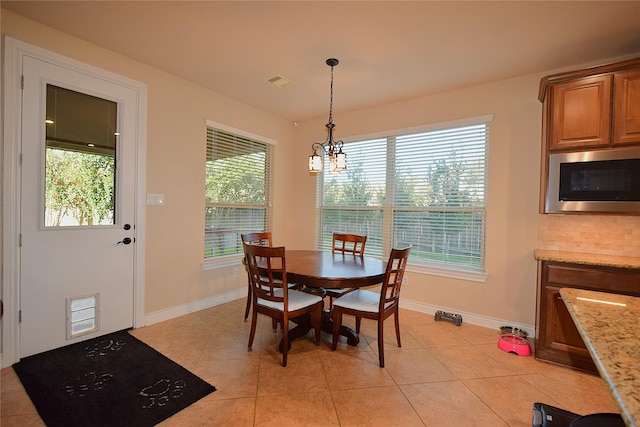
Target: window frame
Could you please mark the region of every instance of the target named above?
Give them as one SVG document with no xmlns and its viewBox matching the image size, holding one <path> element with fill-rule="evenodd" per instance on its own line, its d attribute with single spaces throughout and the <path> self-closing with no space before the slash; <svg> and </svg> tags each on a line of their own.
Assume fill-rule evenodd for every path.
<svg viewBox="0 0 640 427">
<path fill-rule="evenodd" d="M 265 210 L 265 230 L 250 230 L 253 231 L 271 231 L 273 222 L 273 192 L 275 153 L 276 140 L 249 132 L 216 122 L 210 120 L 206 120 L 205 127 L 205 136 L 210 128 L 231 134 L 240 137 L 252 140 L 265 145 L 267 154 L 265 162 L 265 204 L 263 205 Z M 202 266 L 203 270 L 208 270 L 226 267 L 236 265 L 240 262 L 243 256 L 242 252 L 226 255 L 211 257 L 206 257 L 203 251 L 203 261 Z M 208 207 L 218 205 L 226 207 L 232 206 L 228 203 L 215 203 L 206 201 L 206 188 L 205 190 L 205 212 Z M 207 161 L 207 149 L 209 142 L 207 137 L 205 137 L 205 168 Z M 257 205 L 238 204 L 244 208 L 250 207 L 255 208 Z M 206 232 L 206 212 L 205 214 L 205 234 Z M 203 238 L 206 244 L 206 237 L 203 233 Z M 207 176 L 205 170 L 205 187 Z"/>
<path fill-rule="evenodd" d="M 389 141 L 407 135 L 483 124 L 487 125 L 484 152 L 484 205 L 478 208 L 469 208 L 464 211 L 481 211 L 483 220 L 482 229 L 482 267 L 477 269 L 454 264 L 436 263 L 415 263 L 410 259 L 407 266 L 407 271 L 478 282 L 485 282 L 488 276 L 486 272 L 486 245 L 487 201 L 489 145 L 490 137 L 490 126 L 493 119 L 493 114 L 472 117 L 406 128 L 396 129 L 342 138 L 345 142 L 344 149 L 349 157 L 349 143 L 371 140 L 384 139 L 388 151 L 393 143 Z M 434 209 L 429 207 L 403 207 L 392 202 L 392 197 L 385 197 L 385 203 L 380 206 L 323 206 L 325 172 L 323 171 L 316 177 L 316 211 L 315 244 L 317 249 L 326 249 L 322 239 L 323 225 L 323 213 L 328 210 L 371 211 L 379 211 L 382 216 L 382 255 L 372 255 L 385 259 L 384 254 L 389 252 L 393 244 L 394 233 L 393 224 L 394 214 L 398 212 Z M 387 153 L 385 161 L 386 173 L 385 194 L 389 195 L 394 183 L 395 158 Z"/>
</svg>

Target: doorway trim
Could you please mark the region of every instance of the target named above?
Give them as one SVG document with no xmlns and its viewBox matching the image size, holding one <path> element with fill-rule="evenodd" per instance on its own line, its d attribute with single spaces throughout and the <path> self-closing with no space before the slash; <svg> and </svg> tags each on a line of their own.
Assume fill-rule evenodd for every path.
<svg viewBox="0 0 640 427">
<path fill-rule="evenodd" d="M 136 135 L 135 212 L 136 242 L 134 246 L 134 309 L 133 318 L 134 328 L 144 326 L 145 255 L 146 181 L 146 129 L 147 107 L 147 85 L 143 83 L 44 49 L 4 35 L 4 84 L 3 91 L 4 127 L 2 143 L 3 155 L 2 192 L 2 299 L 4 306 L 4 314 L 2 318 L 2 352 L 0 356 L 0 366 L 8 367 L 20 360 L 20 324 L 19 320 L 20 300 L 20 252 L 21 170 L 22 64 L 24 56 L 29 56 L 124 86 L 137 92 L 137 124 Z"/>
</svg>

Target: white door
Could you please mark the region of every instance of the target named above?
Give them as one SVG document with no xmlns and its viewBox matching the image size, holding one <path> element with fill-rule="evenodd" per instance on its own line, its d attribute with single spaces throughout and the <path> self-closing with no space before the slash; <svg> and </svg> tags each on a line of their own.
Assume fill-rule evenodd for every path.
<svg viewBox="0 0 640 427">
<path fill-rule="evenodd" d="M 20 223 L 21 242 L 20 289 L 20 358 L 111 332 L 132 327 L 134 320 L 134 282 L 136 135 L 136 91 L 118 84 L 39 59 L 26 56 L 22 58 L 24 80 L 22 122 L 22 185 Z"/>
</svg>

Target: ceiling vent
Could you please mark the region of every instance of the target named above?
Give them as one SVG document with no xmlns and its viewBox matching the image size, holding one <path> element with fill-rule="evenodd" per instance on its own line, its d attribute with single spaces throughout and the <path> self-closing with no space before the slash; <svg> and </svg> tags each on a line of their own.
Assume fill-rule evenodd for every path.
<svg viewBox="0 0 640 427">
<path fill-rule="evenodd" d="M 290 86 L 293 84 L 290 80 L 285 77 L 280 75 L 277 75 L 267 80 L 269 81 L 268 82 L 280 88 L 285 88 Z"/>
</svg>

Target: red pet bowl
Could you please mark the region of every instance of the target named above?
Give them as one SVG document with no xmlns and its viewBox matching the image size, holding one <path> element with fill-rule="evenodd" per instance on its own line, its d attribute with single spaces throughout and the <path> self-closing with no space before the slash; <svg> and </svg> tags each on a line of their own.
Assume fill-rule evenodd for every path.
<svg viewBox="0 0 640 427">
<path fill-rule="evenodd" d="M 531 348 L 529 342 L 524 338 L 520 336 L 511 334 L 504 334 L 499 337 L 498 343 L 498 347 L 502 350 L 509 353 L 513 353 L 522 356 L 527 356 L 531 355 Z"/>
</svg>

